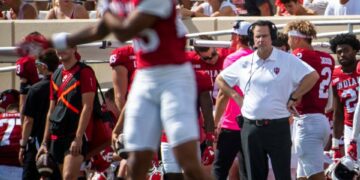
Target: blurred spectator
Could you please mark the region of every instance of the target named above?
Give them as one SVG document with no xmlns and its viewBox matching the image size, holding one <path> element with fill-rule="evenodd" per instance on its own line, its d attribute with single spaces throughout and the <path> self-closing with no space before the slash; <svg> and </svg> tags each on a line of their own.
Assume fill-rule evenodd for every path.
<svg viewBox="0 0 360 180">
<path fill-rule="evenodd" d="M 275 0 L 276 10 L 276 14 L 274 15 L 281 16 L 286 16 L 290 15 L 288 11 L 286 10 L 285 5 L 280 1 L 282 0 Z M 298 0 L 298 2 L 302 4 L 303 2 L 303 0 Z"/>
<path fill-rule="evenodd" d="M 178 0 L 178 3 L 182 6 L 187 9 L 191 9 L 192 5 L 192 4 L 191 0 Z"/>
<path fill-rule="evenodd" d="M 88 19 L 89 17 L 88 13 L 84 7 L 82 5 L 76 4 L 70 0 L 55 0 L 53 6 L 53 8 L 49 10 L 48 15 L 47 13 L 46 19 Z"/>
<path fill-rule="evenodd" d="M 94 0 L 87 0 L 83 2 L 83 5 L 87 11 L 92 11 L 96 10 L 96 1 Z"/>
<path fill-rule="evenodd" d="M 283 51 L 288 52 L 290 49 L 290 47 L 288 43 L 288 38 L 287 34 L 280 32 L 278 32 L 277 35 L 277 39 L 275 39 L 272 43 L 273 46 Z"/>
<path fill-rule="evenodd" d="M 237 12 L 236 7 L 232 3 L 225 0 L 208 0 L 208 1 L 201 4 L 193 10 L 192 11 L 188 9 L 182 7 L 181 9 L 181 13 L 183 17 L 201 17 L 228 16 L 235 16 Z"/>
<path fill-rule="evenodd" d="M 3 17 L 5 19 L 37 19 L 37 12 L 35 8 L 30 4 L 22 0 L 1 0 L 2 4 L 7 7 L 9 8 L 9 10 L 4 12 Z"/>
<path fill-rule="evenodd" d="M 324 15 L 325 10 L 328 4 L 328 0 L 304 0 L 303 3 L 303 5 L 304 7 L 312 10 L 315 11 L 316 14 L 320 15 Z"/>
<path fill-rule="evenodd" d="M 297 15 L 295 16 L 304 15 L 316 15 L 316 13 L 314 11 L 307 8 L 304 8 L 302 4 L 297 1 L 299 0 L 280 0 L 284 5 L 290 16 L 291 15 Z"/>
<path fill-rule="evenodd" d="M 269 0 L 245 0 L 245 7 L 247 11 L 247 16 L 271 16 L 273 15 L 272 8 L 271 4 Z"/>
<path fill-rule="evenodd" d="M 356 15 L 360 14 L 360 1 L 358 0 L 329 0 L 329 2 L 325 10 L 324 16 L 325 15 L 333 15 L 337 16 L 342 15 Z"/>
<path fill-rule="evenodd" d="M 237 15 L 246 15 L 247 13 L 247 11 L 245 7 L 245 0 L 232 0 L 232 2 L 235 6 L 237 11 Z"/>
</svg>

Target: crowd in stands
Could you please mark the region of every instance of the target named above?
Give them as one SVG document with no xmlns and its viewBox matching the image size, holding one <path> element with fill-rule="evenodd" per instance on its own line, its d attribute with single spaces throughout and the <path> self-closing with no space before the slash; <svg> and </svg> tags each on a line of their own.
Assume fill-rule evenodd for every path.
<svg viewBox="0 0 360 180">
<path fill-rule="evenodd" d="M 360 15 L 360 1 L 356 0 L 199 0 L 195 1 L 189 0 L 179 0 L 178 10 L 183 18 L 200 17 L 233 16 L 290 16 L 313 15 L 323 15 L 327 16 L 334 15 Z M 77 0 L 55 0 L 51 1 L 43 0 L 34 0 L 30 1 L 22 0 L 0 0 L 0 12 L 1 10 L 0 19 L 69 19 L 93 19 L 101 17 L 97 10 L 98 0 L 89 0 L 85 1 Z"/>
</svg>

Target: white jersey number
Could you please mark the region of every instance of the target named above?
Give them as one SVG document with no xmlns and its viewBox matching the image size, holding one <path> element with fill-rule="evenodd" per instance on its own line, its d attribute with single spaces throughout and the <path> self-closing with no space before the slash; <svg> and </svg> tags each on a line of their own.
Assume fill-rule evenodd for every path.
<svg viewBox="0 0 360 180">
<path fill-rule="evenodd" d="M 325 76 L 326 77 L 325 79 L 321 81 L 319 88 L 319 98 L 323 99 L 327 99 L 329 96 L 329 87 L 332 75 L 332 72 L 330 67 L 326 67 L 324 68 L 323 68 L 321 72 L 321 76 Z M 327 88 L 325 87 L 328 86 Z"/>
<path fill-rule="evenodd" d="M 341 95 L 343 98 L 347 98 L 345 97 L 350 96 L 350 98 L 348 98 L 345 102 L 345 106 L 348 113 L 353 113 L 355 110 L 357 99 L 357 92 L 353 89 L 347 89 L 346 91 L 345 89 Z M 358 90 L 358 87 L 357 88 Z"/>
<path fill-rule="evenodd" d="M 11 118 L 13 119 L 1 119 L 0 122 L 0 127 L 3 127 L 6 123 L 7 125 L 7 127 L 4 133 L 0 142 L 0 146 L 5 146 L 10 145 L 10 135 L 11 135 L 13 130 L 16 125 L 21 125 L 20 119 L 16 118 Z"/>
<path fill-rule="evenodd" d="M 159 37 L 156 31 L 152 29 L 144 29 L 139 35 L 140 37 L 133 41 L 134 43 L 134 50 L 138 52 L 138 51 L 142 51 L 143 53 L 147 53 L 155 51 L 158 47 L 160 43 Z"/>
</svg>

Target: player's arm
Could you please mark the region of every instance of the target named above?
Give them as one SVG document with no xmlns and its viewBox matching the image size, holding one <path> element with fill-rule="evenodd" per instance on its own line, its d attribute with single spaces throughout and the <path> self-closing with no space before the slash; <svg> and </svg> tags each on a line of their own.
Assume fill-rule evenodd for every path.
<svg viewBox="0 0 360 180">
<path fill-rule="evenodd" d="M 126 95 L 128 87 L 128 72 L 127 68 L 121 65 L 119 65 L 114 67 L 113 66 L 112 75 L 113 86 L 114 88 L 115 102 L 120 112 L 121 112 L 124 106 L 126 98 Z"/>
<path fill-rule="evenodd" d="M 36 159 L 38 159 L 40 155 L 47 152 L 47 143 L 50 138 L 50 117 L 55 108 L 56 102 L 55 100 L 50 100 L 49 109 L 46 118 L 43 140 L 39 149 L 36 156 Z"/>
<path fill-rule="evenodd" d="M 203 91 L 205 92 L 201 92 L 199 95 L 200 106 L 204 121 L 204 128 L 206 133 L 214 133 L 214 126 L 213 111 L 213 105 L 212 98 L 209 91 Z"/>
<path fill-rule="evenodd" d="M 143 13 L 136 10 L 129 14 L 129 15 L 126 19 L 108 11 L 105 12 L 102 19 L 100 21 L 96 26 L 90 27 L 76 33 L 69 35 L 65 36 L 66 42 L 68 47 L 72 47 L 77 45 L 91 42 L 102 39 L 106 36 L 111 32 L 116 36 L 118 40 L 124 42 L 132 38 L 144 29 L 152 26 L 156 21 L 159 17 L 152 15 Z M 64 39 L 64 37 L 60 37 L 60 39 Z"/>
<path fill-rule="evenodd" d="M 229 100 L 229 97 L 220 89 L 217 96 L 216 101 L 215 107 L 214 122 L 215 126 L 219 125 L 220 120 L 225 110 L 227 104 Z"/>
<path fill-rule="evenodd" d="M 117 14 L 109 13 L 105 13 L 104 16 L 104 21 L 106 25 L 109 29 L 115 36 L 119 40 L 123 42 L 129 40 L 142 31 L 147 28 L 152 27 L 159 18 L 159 17 L 154 15 L 141 12 L 139 10 L 135 10 L 125 19 L 116 15 Z"/>
<path fill-rule="evenodd" d="M 32 117 L 28 116 L 25 115 L 24 117 L 24 121 L 22 127 L 22 137 L 21 141 L 20 146 L 26 146 L 28 140 L 30 136 L 32 130 L 34 119 Z"/>
<path fill-rule="evenodd" d="M 318 73 L 315 71 L 313 71 L 308 74 L 304 76 L 299 85 L 297 89 L 292 93 L 289 101 L 288 102 L 287 107 L 290 112 L 293 112 L 294 115 L 295 113 L 292 109 L 292 108 L 295 104 L 297 100 L 301 99 L 303 95 L 307 93 L 308 91 L 312 89 L 312 88 L 316 83 L 320 77 Z"/>
<path fill-rule="evenodd" d="M 77 45 L 82 44 L 89 43 L 95 41 L 100 40 L 106 37 L 110 32 L 109 28 L 106 24 L 103 18 L 100 22 L 93 26 L 84 29 L 72 34 L 67 35 L 65 34 L 57 34 L 53 36 L 52 41 L 52 46 L 56 48 L 65 49 L 68 47 L 73 47 Z M 65 46 L 64 44 L 65 41 Z"/>
<path fill-rule="evenodd" d="M 26 78 L 20 78 L 20 87 L 19 104 L 19 108 L 21 123 L 23 123 L 24 119 L 23 113 L 22 113 L 23 111 L 23 107 L 27 97 L 27 93 L 29 88 L 28 81 Z"/>
<path fill-rule="evenodd" d="M 113 130 L 112 135 L 112 146 L 115 147 L 116 147 L 115 145 L 117 140 L 119 136 L 122 132 L 125 118 L 125 113 L 126 103 L 121 111 L 120 116 L 119 116 L 116 124 Z"/>
<path fill-rule="evenodd" d="M 95 92 L 85 92 L 87 93 L 82 93 L 82 108 L 78 125 L 76 132 L 75 138 L 72 143 L 69 150 L 70 150 L 70 153 L 75 156 L 80 154 L 81 153 L 82 143 L 82 139 L 89 122 L 92 115 L 93 109 L 94 100 L 95 96 Z"/>
<path fill-rule="evenodd" d="M 22 130 L 20 144 L 19 156 L 18 158 L 21 165 L 23 164 L 25 152 L 29 137 L 30 136 L 33 125 L 33 121 L 34 121 L 32 117 L 28 116 L 24 116 L 24 121 L 22 125 Z"/>
<path fill-rule="evenodd" d="M 343 103 L 340 102 L 340 98 L 336 92 L 335 94 L 336 90 L 334 86 L 333 88 L 333 100 L 334 106 L 333 104 L 334 109 L 333 120 L 333 139 L 335 139 L 339 140 L 341 137 L 343 133 L 344 121 L 344 114 Z M 336 146 L 336 143 L 335 144 Z M 334 147 L 334 144 L 333 145 Z"/>
<path fill-rule="evenodd" d="M 359 136 L 360 130 L 360 104 L 359 101 L 356 105 L 354 114 L 353 119 L 353 129 L 351 137 L 351 139 L 357 141 Z M 358 97 L 360 96 L 360 92 L 359 91 Z"/>
<path fill-rule="evenodd" d="M 244 98 L 240 96 L 239 93 L 236 92 L 233 88 L 228 85 L 221 75 L 218 75 L 216 79 L 216 82 L 220 89 L 228 96 L 234 99 L 234 100 L 240 108 L 241 106 L 242 108 L 243 99 Z"/>
</svg>

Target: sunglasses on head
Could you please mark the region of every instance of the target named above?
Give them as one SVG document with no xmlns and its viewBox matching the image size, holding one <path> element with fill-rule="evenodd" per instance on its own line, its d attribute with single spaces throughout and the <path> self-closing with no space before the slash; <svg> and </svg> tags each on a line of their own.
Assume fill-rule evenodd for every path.
<svg viewBox="0 0 360 180">
<path fill-rule="evenodd" d="M 205 61 L 209 61 L 210 60 L 216 56 L 217 56 L 217 52 L 214 50 L 211 55 L 212 56 L 200 56 L 201 59 Z"/>
<path fill-rule="evenodd" d="M 48 67 L 47 64 L 44 63 L 38 60 L 36 60 L 35 63 L 37 65 L 43 65 L 47 67 Z"/>
</svg>

